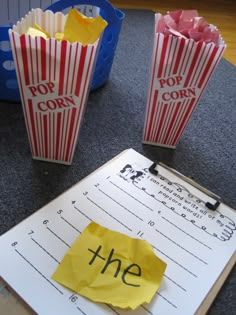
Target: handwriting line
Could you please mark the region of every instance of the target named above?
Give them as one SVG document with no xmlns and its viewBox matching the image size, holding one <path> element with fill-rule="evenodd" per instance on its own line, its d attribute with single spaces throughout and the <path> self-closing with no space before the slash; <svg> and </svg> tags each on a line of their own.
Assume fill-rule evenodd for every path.
<svg viewBox="0 0 236 315">
<path fill-rule="evenodd" d="M 132 229 L 130 228 L 122 222 L 108 212 L 99 205 L 94 201 L 88 197 L 87 198 L 87 199 L 101 210 L 116 221 L 127 229 L 132 232 Z"/>
<path fill-rule="evenodd" d="M 152 315 L 154 314 L 147 308 L 143 305 L 140 306 L 149 314 Z"/>
<path fill-rule="evenodd" d="M 87 315 L 87 313 L 85 313 L 82 309 L 77 306 L 77 310 L 79 310 L 82 314 Z"/>
<path fill-rule="evenodd" d="M 128 209 L 116 200 L 104 192 L 104 191 L 100 189 L 98 190 L 102 193 L 117 204 L 128 212 L 130 213 L 137 218 L 142 221 L 144 220 L 136 214 L 130 210 Z"/>
<path fill-rule="evenodd" d="M 42 245 L 38 243 L 35 239 L 31 237 L 31 240 L 39 247 L 49 256 L 55 261 L 59 264 L 60 262 L 53 256 L 52 255 L 52 254 L 47 251 Z"/>
<path fill-rule="evenodd" d="M 38 274 L 52 286 L 60 293 L 63 295 L 64 293 L 58 288 L 43 274 L 30 262 L 27 258 L 16 249 L 15 250 L 19 256 L 25 260 Z"/>
<path fill-rule="evenodd" d="M 119 186 L 111 181 L 110 182 L 111 184 L 127 195 L 139 203 L 146 208 L 151 211 L 155 211 L 153 209 L 149 207 L 145 204 L 130 194 Z"/>
<path fill-rule="evenodd" d="M 162 218 L 172 225 L 179 230 L 193 239 L 197 242 L 209 249 L 211 250 L 213 249 L 199 240 L 195 238 L 190 234 L 185 231 L 169 220 L 163 216 L 162 217 Z"/>
<path fill-rule="evenodd" d="M 172 261 L 187 272 L 193 276 L 197 278 L 199 277 L 181 264 L 176 261 L 172 258 L 157 248 L 153 245 L 152 244 L 153 248 L 154 248 L 159 252 Z"/>
<path fill-rule="evenodd" d="M 48 227 L 45 227 L 55 236 L 68 247 L 70 248 L 70 245 L 67 243 L 53 231 Z"/>
<path fill-rule="evenodd" d="M 63 221 L 64 221 L 75 230 L 81 234 L 81 231 L 79 230 L 71 223 L 62 216 L 60 216 Z"/>
<path fill-rule="evenodd" d="M 169 277 L 165 274 L 164 273 L 164 277 L 165 277 L 174 284 L 184 291 L 187 292 L 187 290 L 175 281 Z"/>
<path fill-rule="evenodd" d="M 161 294 L 158 292 L 155 293 L 162 298 L 168 303 L 172 306 L 177 309 L 177 306 L 166 298 Z"/>
<path fill-rule="evenodd" d="M 179 244 L 173 240 L 163 233 L 157 229 L 155 229 L 156 231 L 157 232 L 167 239 L 174 244 L 189 254 L 198 260 L 207 265 L 209 264 L 191 252 L 185 248 L 183 247 Z"/>
<path fill-rule="evenodd" d="M 92 219 L 88 216 L 81 210 L 77 207 L 75 205 L 74 208 L 76 210 L 90 221 L 92 221 Z"/>
</svg>

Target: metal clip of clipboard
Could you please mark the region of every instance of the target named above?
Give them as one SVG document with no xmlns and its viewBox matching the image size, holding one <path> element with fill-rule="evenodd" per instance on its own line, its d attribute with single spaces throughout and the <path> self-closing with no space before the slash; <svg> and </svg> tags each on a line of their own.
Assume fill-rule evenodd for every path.
<svg viewBox="0 0 236 315">
<path fill-rule="evenodd" d="M 149 168 L 150 173 L 157 176 L 159 173 L 157 169 L 155 168 L 159 165 L 172 173 L 176 176 L 183 180 L 194 187 L 202 192 L 211 198 L 215 200 L 215 203 L 208 202 L 204 202 L 205 206 L 209 209 L 214 211 L 215 210 L 217 209 L 221 202 L 221 198 L 217 195 L 210 191 L 205 188 L 191 179 L 180 173 L 174 169 L 161 162 L 154 162 Z"/>
</svg>

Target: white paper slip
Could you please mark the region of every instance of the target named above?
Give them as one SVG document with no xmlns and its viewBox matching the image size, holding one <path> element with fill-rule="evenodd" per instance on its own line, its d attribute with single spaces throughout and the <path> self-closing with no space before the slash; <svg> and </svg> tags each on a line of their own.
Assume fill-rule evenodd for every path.
<svg viewBox="0 0 236 315">
<path fill-rule="evenodd" d="M 209 210 L 201 200 L 207 200 L 208 196 L 194 188 L 167 170 L 160 168 L 160 174 L 154 175 L 148 170 L 153 162 L 133 150 L 129 149 L 125 151 L 9 231 L 0 237 L 1 260 L 0 269 L 0 275 L 37 314 L 97 314 L 130 314 L 134 315 L 165 314 L 177 315 L 188 314 L 204 314 L 209 306 L 236 260 L 235 250 L 236 246 L 236 214 L 234 210 L 221 203 L 215 211 Z M 92 220 L 106 227 L 126 234 L 130 236 L 144 239 L 152 245 L 156 254 L 168 264 L 161 286 L 150 304 L 141 305 L 136 311 L 123 310 L 104 304 L 94 303 L 70 291 L 52 280 L 51 276 L 73 242 Z"/>
</svg>

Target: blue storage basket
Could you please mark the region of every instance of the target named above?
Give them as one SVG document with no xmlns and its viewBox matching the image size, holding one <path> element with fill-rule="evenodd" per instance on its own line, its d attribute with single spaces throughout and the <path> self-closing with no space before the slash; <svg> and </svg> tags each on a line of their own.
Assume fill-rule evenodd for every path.
<svg viewBox="0 0 236 315">
<path fill-rule="evenodd" d="M 124 17 L 124 13 L 118 9 L 114 8 L 108 1 L 104 0 L 58 0 L 46 8 L 54 12 L 60 11 L 67 12 L 70 8 L 82 5 L 94 6 L 100 9 L 100 14 L 108 23 L 103 35 L 92 81 L 91 90 L 94 90 L 104 85 L 108 80 L 112 65 L 121 28 Z M 11 26 L 0 26 L 0 100 L 16 102 L 20 102 L 20 97 L 12 53 L 10 45 L 8 31 Z"/>
<path fill-rule="evenodd" d="M 54 12 L 61 11 L 73 7 L 77 5 L 89 5 L 94 6 L 100 8 L 100 14 L 108 23 L 108 24 L 104 31 L 99 52 L 92 81 L 91 90 L 95 90 L 105 84 L 109 77 L 109 76 L 113 61 L 120 32 L 121 27 L 124 17 L 125 16 L 123 12 L 113 7 L 108 1 L 104 0 L 59 0 L 46 8 Z"/>
<path fill-rule="evenodd" d="M 20 97 L 17 80 L 16 75 L 15 67 L 12 54 L 11 47 L 9 39 L 8 31 L 10 27 L 11 26 L 1 26 L 0 29 L 0 100 L 7 101 L 20 102 Z"/>
</svg>

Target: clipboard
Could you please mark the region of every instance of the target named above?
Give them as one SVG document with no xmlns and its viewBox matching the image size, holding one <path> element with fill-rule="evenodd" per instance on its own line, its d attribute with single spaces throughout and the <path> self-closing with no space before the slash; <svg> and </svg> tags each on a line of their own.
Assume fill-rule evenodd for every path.
<svg viewBox="0 0 236 315">
<path fill-rule="evenodd" d="M 236 262 L 235 243 L 236 212 L 221 202 L 214 211 L 206 207 L 205 202 L 212 202 L 212 196 L 192 185 L 183 177 L 162 165 L 153 167 L 152 162 L 132 149 L 123 152 L 28 218 L 0 237 L 0 250 L 4 248 L 5 256 L 0 267 L 0 274 L 9 287 L 30 306 L 22 314 L 27 315 L 31 307 L 37 314 L 51 314 L 55 311 L 59 314 L 78 314 L 77 306 L 86 315 L 96 310 L 96 314 L 110 314 L 111 310 L 76 296 L 77 305 L 69 298 L 74 294 L 55 283 L 51 282 L 50 276 L 56 264 L 50 258 L 49 254 L 60 261 L 65 253 L 65 248 L 73 242 L 77 234 L 75 229 L 82 230 L 91 219 L 101 224 L 128 234 L 145 239 L 152 245 L 157 255 L 167 262 L 167 270 L 162 285 L 150 305 L 143 306 L 137 313 L 144 315 L 151 311 L 154 315 L 160 313 L 183 314 L 183 309 L 190 314 L 202 315 L 206 313 Z M 201 229 L 197 225 L 196 207 L 199 207 L 199 212 L 202 216 L 199 221 L 210 216 L 225 218 L 232 224 L 232 235 L 221 234 L 218 238 L 207 230 Z M 195 218 L 195 224 L 186 216 L 182 216 L 179 208 Z M 45 288 L 39 292 L 45 302 L 39 305 L 37 297 L 39 288 Z M 193 292 L 200 296 L 194 296 L 188 304 L 187 297 Z M 205 275 L 214 270 L 214 275 L 210 281 Z M 193 287 L 201 285 L 202 292 L 195 292 Z M 15 263 L 21 271 L 16 278 Z M 123 314 L 119 309 L 112 309 L 115 314 Z M 36 266 L 43 277 L 35 272 Z M 11 302 L 13 310 L 16 306 L 15 302 Z M 32 286 L 28 288 L 25 284 L 30 282 Z M 219 267 L 215 264 L 217 256 Z M 210 256 L 202 254 L 210 252 Z M 58 289 L 63 293 L 58 295 Z M 40 260 L 34 259 L 36 255 Z M 180 238 L 182 243 L 177 243 Z M 136 315 L 134 310 L 131 315 Z M 195 210 L 190 212 L 191 207 Z M 58 310 L 54 309 L 57 304 Z M 20 281 L 24 278 L 25 282 Z"/>
</svg>

